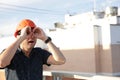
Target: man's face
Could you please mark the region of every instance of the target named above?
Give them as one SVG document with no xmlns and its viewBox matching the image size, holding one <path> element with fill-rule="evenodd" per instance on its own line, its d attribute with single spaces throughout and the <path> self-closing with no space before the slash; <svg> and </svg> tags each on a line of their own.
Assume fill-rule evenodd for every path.
<svg viewBox="0 0 120 80">
<path fill-rule="evenodd" d="M 20 44 L 22 48 L 31 49 L 35 46 L 37 39 L 34 32 L 30 32 L 27 36 L 25 40 Z"/>
</svg>

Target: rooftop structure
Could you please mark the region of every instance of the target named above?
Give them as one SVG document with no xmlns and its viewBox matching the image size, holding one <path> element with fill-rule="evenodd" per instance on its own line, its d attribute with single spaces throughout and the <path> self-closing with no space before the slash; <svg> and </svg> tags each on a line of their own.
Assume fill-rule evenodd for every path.
<svg viewBox="0 0 120 80">
<path fill-rule="evenodd" d="M 118 62 L 120 59 L 120 36 L 120 23 L 119 8 L 115 7 L 107 7 L 105 11 L 97 12 L 91 12 L 80 14 L 72 15 L 68 15 L 70 14 L 65 15 L 65 22 L 63 23 L 64 27 L 65 28 L 57 28 L 56 31 L 48 31 L 47 33 L 53 38 L 55 38 L 54 41 L 63 52 L 65 55 L 67 59 L 67 63 L 59 67 L 55 66 L 51 66 L 50 68 L 47 68 L 47 70 L 59 70 L 76 72 L 85 73 L 96 74 L 105 75 L 120 76 L 120 63 Z"/>
</svg>

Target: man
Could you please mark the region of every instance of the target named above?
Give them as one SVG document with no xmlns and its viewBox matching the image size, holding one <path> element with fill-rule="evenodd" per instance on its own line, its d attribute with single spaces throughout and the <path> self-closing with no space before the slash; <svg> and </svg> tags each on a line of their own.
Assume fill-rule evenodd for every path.
<svg viewBox="0 0 120 80">
<path fill-rule="evenodd" d="M 43 63 L 44 64 L 49 65 L 53 64 L 55 65 L 59 65 L 64 64 L 66 60 L 62 53 L 61 52 L 52 42 L 51 38 L 47 36 L 41 28 L 37 27 L 33 21 L 29 19 L 25 19 L 23 20 L 22 20 L 18 26 L 17 25 L 16 32 L 15 31 L 14 35 L 16 38 L 16 39 L 9 47 L 4 50 L 3 51 L 0 55 L 0 68 L 5 68 L 6 78 L 6 80 L 42 80 Z M 43 49 L 34 47 L 36 43 L 37 39 L 40 39 L 45 42 L 49 50 L 50 51 L 47 51 Z"/>
</svg>

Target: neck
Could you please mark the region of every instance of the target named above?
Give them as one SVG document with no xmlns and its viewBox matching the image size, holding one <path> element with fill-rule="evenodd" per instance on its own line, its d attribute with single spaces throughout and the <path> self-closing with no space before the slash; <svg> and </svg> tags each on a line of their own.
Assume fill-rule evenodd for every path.
<svg viewBox="0 0 120 80">
<path fill-rule="evenodd" d="M 25 56 L 29 57 L 29 56 L 31 52 L 32 48 L 29 49 L 21 47 L 22 51 L 23 51 Z"/>
<path fill-rule="evenodd" d="M 24 55 L 28 57 L 29 57 L 31 51 L 32 50 L 28 51 L 23 50 L 23 51 L 25 54 Z"/>
</svg>

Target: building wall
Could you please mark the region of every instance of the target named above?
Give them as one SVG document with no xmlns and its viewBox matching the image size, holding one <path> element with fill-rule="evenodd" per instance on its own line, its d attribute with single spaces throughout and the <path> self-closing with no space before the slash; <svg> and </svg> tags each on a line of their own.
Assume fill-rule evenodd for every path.
<svg viewBox="0 0 120 80">
<path fill-rule="evenodd" d="M 94 56 L 95 58 L 94 50 L 92 49 L 81 49 L 83 50 L 79 49 L 75 49 L 77 50 L 62 50 L 62 51 L 66 58 L 67 62 L 63 65 L 58 65 L 60 66 L 56 65 L 53 65 L 46 70 L 58 70 L 62 71 L 75 72 L 79 72 L 79 73 L 83 72 L 88 73 L 95 73 L 96 72 L 95 68 L 96 70 L 95 65 L 95 60 Z"/>
<path fill-rule="evenodd" d="M 63 39 L 63 43 L 62 45 L 59 45 L 61 49 L 67 60 L 66 64 L 59 66 L 52 66 L 46 69 L 49 70 L 62 70 L 67 71 L 91 73 L 91 74 L 94 73 L 110 75 L 120 75 L 119 73 L 120 71 L 120 63 L 118 61 L 120 60 L 119 55 L 120 57 L 119 51 L 120 53 L 120 38 L 119 36 L 120 32 L 120 28 L 118 24 L 118 26 L 114 25 L 110 25 L 108 21 L 104 22 L 104 20 L 101 20 L 102 22 L 102 24 L 100 24 L 101 22 L 98 22 L 98 25 L 95 29 L 95 26 L 85 25 L 81 27 L 81 26 L 76 30 L 80 31 L 75 33 L 70 32 L 70 31 L 68 32 L 73 34 L 72 35 L 77 35 L 77 37 L 71 37 L 71 35 L 71 34 L 67 34 L 70 35 L 70 37 L 67 37 L 67 35 L 63 35 L 65 34 L 63 33 L 61 33 L 62 37 L 66 37 Z M 59 40 L 61 41 L 61 36 L 59 36 Z M 69 43 L 69 46 L 66 46 L 66 43 Z M 81 35 L 81 34 L 85 34 L 86 35 Z M 53 36 L 54 32 L 53 34 L 50 36 Z M 56 34 L 55 34 L 56 36 L 58 35 Z M 59 44 L 61 43 L 59 42 L 58 42 Z M 64 48 L 67 47 L 66 49 Z M 64 40 L 65 39 L 65 42 Z M 67 41 L 69 42 L 66 42 Z M 75 45 L 76 44 L 78 45 Z"/>
<path fill-rule="evenodd" d="M 102 38 L 102 47 L 100 56 L 101 66 L 101 73 L 104 74 L 111 74 L 112 72 L 112 62 L 111 49 L 110 45 L 111 43 L 110 30 L 110 25 L 106 22 L 100 26 L 102 26 L 102 34 L 101 32 Z"/>
<path fill-rule="evenodd" d="M 59 30 L 55 32 L 48 32 L 49 36 L 51 36 L 53 40 L 56 40 L 54 41 L 53 41 L 62 51 L 65 56 L 67 61 L 66 62 L 64 65 L 52 65 L 51 67 L 43 68 L 46 70 L 58 70 L 72 72 L 70 71 L 74 72 L 77 72 L 82 73 L 80 72 L 87 73 L 93 73 L 93 74 L 97 72 L 98 72 L 98 68 L 96 67 L 97 65 L 95 64 L 99 62 L 95 60 L 98 58 L 96 58 L 94 40 L 94 29 L 93 25 L 89 24 L 84 24 L 84 25 L 82 24 L 75 28 L 71 28 L 67 30 L 60 30 L 59 32 Z"/>
<path fill-rule="evenodd" d="M 112 59 L 113 73 L 120 74 L 120 67 L 119 69 L 120 65 L 120 61 L 119 63 L 120 57 L 120 25 L 111 25 L 110 30 L 111 28 L 110 32 L 111 30 L 111 47 Z"/>
</svg>

